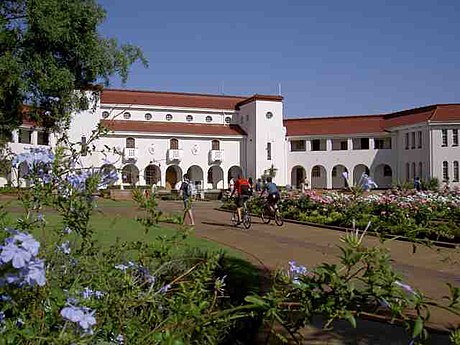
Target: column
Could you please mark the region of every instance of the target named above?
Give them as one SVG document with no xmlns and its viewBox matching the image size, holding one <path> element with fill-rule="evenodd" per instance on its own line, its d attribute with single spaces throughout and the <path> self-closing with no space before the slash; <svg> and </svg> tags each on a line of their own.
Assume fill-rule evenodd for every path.
<svg viewBox="0 0 460 345">
<path fill-rule="evenodd" d="M 332 169 L 327 169 L 329 168 L 325 166 L 327 179 L 326 180 L 326 188 L 328 189 L 332 189 Z"/>
<path fill-rule="evenodd" d="M 19 141 L 19 134 L 18 130 L 14 130 L 13 132 L 12 130 L 12 142 L 14 143 L 18 143 Z"/>
<path fill-rule="evenodd" d="M 351 138 L 347 138 L 347 147 L 349 151 L 352 150 L 353 150 L 353 139 Z"/>
<path fill-rule="evenodd" d="M 326 151 L 332 151 L 332 139 L 326 139 Z"/>
<path fill-rule="evenodd" d="M 31 144 L 35 146 L 38 144 L 38 132 L 35 130 L 33 130 L 31 134 Z"/>
</svg>

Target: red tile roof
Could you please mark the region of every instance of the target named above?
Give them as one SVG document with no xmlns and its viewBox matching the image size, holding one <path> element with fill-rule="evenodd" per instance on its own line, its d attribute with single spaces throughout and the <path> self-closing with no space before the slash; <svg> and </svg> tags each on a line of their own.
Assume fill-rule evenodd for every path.
<svg viewBox="0 0 460 345">
<path fill-rule="evenodd" d="M 149 91 L 129 90 L 112 89 L 104 89 L 101 95 L 101 103 L 106 104 L 122 104 L 145 105 L 184 107 L 219 109 L 235 109 L 238 103 L 244 101 L 249 97 L 239 96 L 216 95 L 185 93 Z"/>
<path fill-rule="evenodd" d="M 215 135 L 219 136 L 232 135 L 247 135 L 238 125 L 227 125 L 186 123 L 172 122 L 133 121 L 127 120 L 101 120 L 101 124 L 107 128 L 113 131 L 141 132 L 156 133 L 190 134 L 201 135 Z"/>
<path fill-rule="evenodd" d="M 345 116 L 321 118 L 288 119 L 284 121 L 288 136 L 315 135 L 341 135 L 365 133 L 380 133 L 385 131 L 382 126 L 383 122 L 383 116 L 379 115 L 363 115 L 361 116 Z"/>
<path fill-rule="evenodd" d="M 460 122 L 460 104 L 439 104 L 392 113 L 376 115 L 346 116 L 315 118 L 289 119 L 283 120 L 287 131 L 288 136 L 315 135 L 344 135 L 366 133 L 382 133 L 396 127 L 429 122 Z"/>
</svg>

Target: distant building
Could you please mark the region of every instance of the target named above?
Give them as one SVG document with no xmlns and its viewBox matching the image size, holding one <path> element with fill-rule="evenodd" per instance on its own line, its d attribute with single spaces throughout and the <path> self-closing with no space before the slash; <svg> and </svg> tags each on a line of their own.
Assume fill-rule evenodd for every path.
<svg viewBox="0 0 460 345">
<path fill-rule="evenodd" d="M 119 173 L 119 184 L 155 185 L 173 189 L 186 172 L 200 189 L 226 189 L 230 179 L 240 174 L 257 178 L 269 171 L 276 173 L 274 179 L 279 185 L 289 184 L 298 188 L 306 178 L 312 188 L 343 188 L 345 183 L 342 173 L 347 172 L 351 183 L 359 183 L 363 173 L 370 175 L 381 188 L 387 188 L 397 182 L 412 181 L 417 176 L 423 180 L 435 177 L 451 186 L 459 185 L 459 150 L 460 104 L 433 105 L 394 113 L 377 115 L 289 119 L 283 118 L 283 96 L 257 95 L 246 97 L 165 92 L 105 89 L 94 110 L 82 112 L 74 115 L 69 132 L 72 141 L 85 143 L 99 122 L 110 129 L 110 133 L 96 141 L 96 152 L 83 158 L 83 166 L 116 169 Z M 34 127 L 32 123 L 24 123 L 22 127 L 13 133 L 10 149 L 17 154 L 32 146 L 42 145 L 55 146 L 55 135 Z M 22 178 L 27 172 L 27 167 L 23 166 L 13 172 L 3 171 L 0 180 L 0 185 L 25 183 Z M 121 155 L 103 152 L 105 146 L 115 148 Z"/>
</svg>

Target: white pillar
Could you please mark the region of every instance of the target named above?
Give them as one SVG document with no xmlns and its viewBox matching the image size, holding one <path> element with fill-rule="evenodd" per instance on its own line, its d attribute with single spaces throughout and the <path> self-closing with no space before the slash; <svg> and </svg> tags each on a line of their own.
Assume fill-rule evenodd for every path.
<svg viewBox="0 0 460 345">
<path fill-rule="evenodd" d="M 14 130 L 13 132 L 12 130 L 12 142 L 14 143 L 18 143 L 19 141 L 19 135 L 18 130 Z"/>
<path fill-rule="evenodd" d="M 33 130 L 31 134 L 31 144 L 33 145 L 37 145 L 38 143 L 38 131 L 34 130 Z"/>
<path fill-rule="evenodd" d="M 326 151 L 332 151 L 332 139 L 326 139 Z"/>
<path fill-rule="evenodd" d="M 352 138 L 347 138 L 347 148 L 348 150 L 352 150 L 353 148 L 353 142 Z"/>
<path fill-rule="evenodd" d="M 326 171 L 326 177 L 327 175 L 326 184 L 326 188 L 328 189 L 332 189 L 332 178 L 333 180 L 332 173 L 332 169 L 327 169 L 329 168 L 325 167 Z"/>
</svg>

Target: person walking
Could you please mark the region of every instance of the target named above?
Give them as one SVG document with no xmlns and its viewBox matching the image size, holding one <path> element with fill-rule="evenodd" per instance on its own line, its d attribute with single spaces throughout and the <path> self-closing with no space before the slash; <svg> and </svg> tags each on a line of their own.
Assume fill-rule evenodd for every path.
<svg viewBox="0 0 460 345">
<path fill-rule="evenodd" d="M 189 177 L 186 173 L 183 178 L 183 181 L 180 187 L 180 188 L 179 192 L 183 199 L 184 209 L 184 215 L 183 219 L 185 224 L 185 217 L 188 215 L 190 223 L 191 226 L 195 226 L 194 218 L 192 210 L 192 186 L 190 182 Z"/>
</svg>

